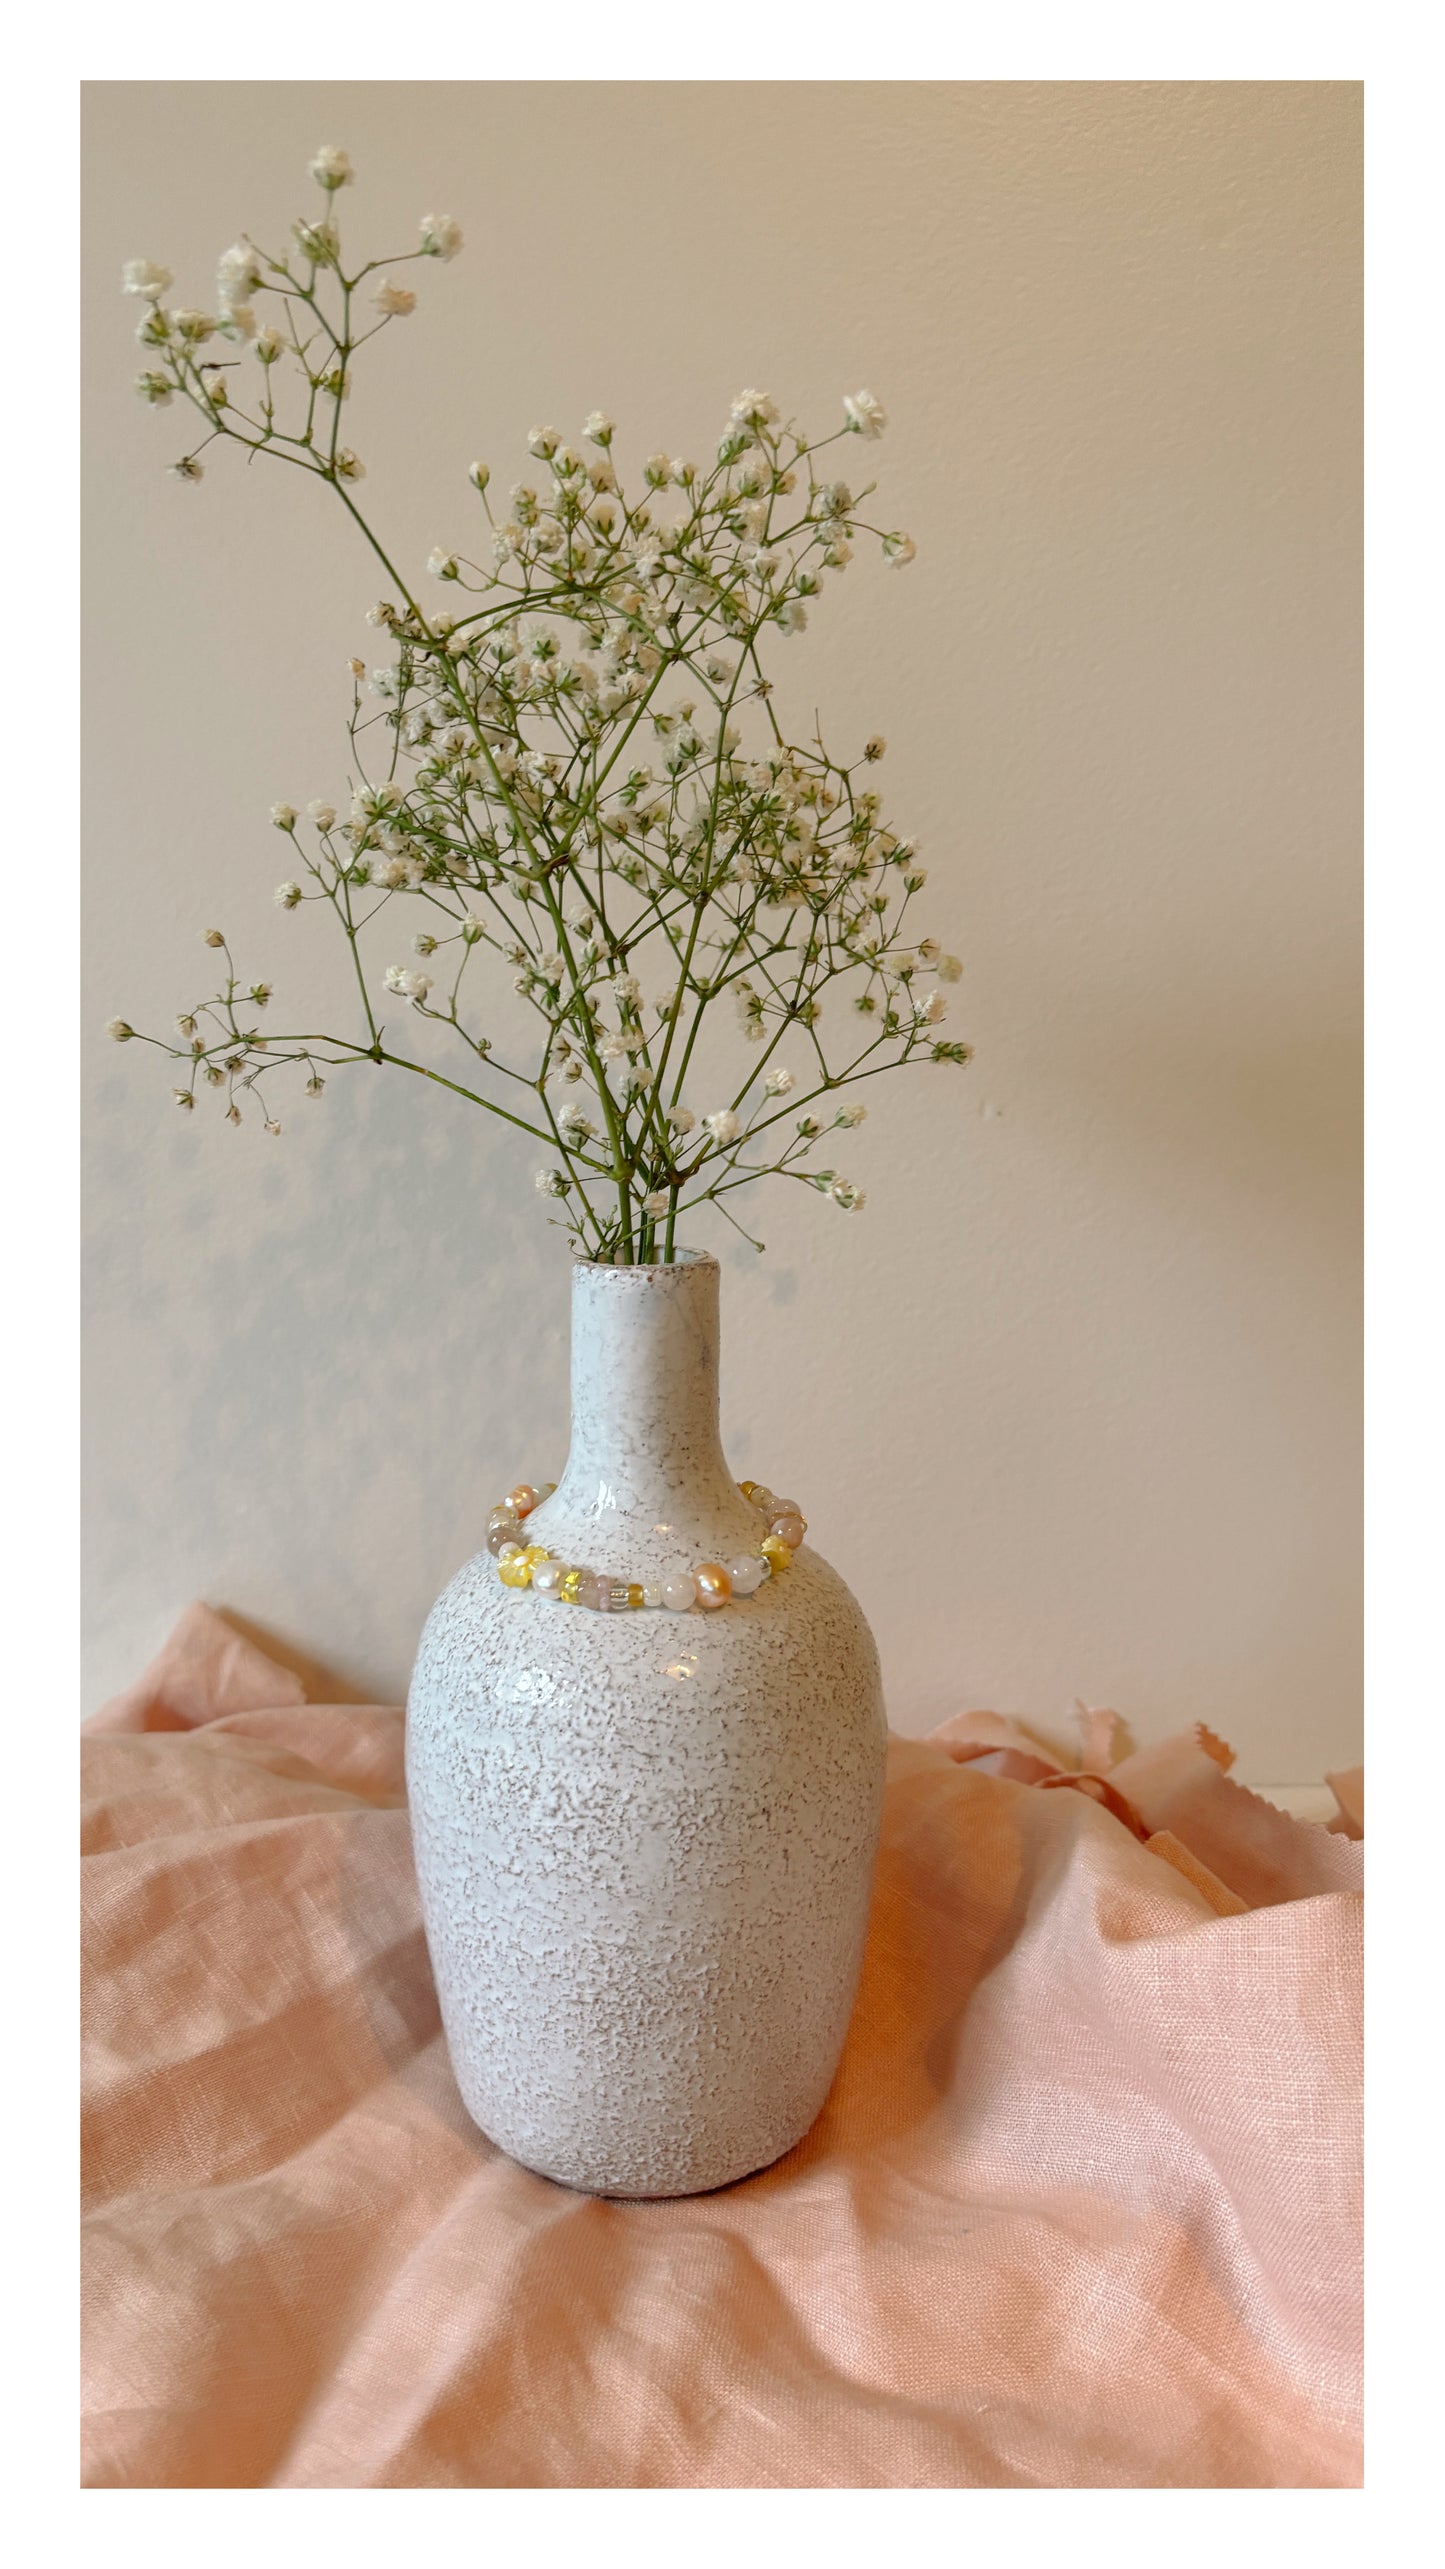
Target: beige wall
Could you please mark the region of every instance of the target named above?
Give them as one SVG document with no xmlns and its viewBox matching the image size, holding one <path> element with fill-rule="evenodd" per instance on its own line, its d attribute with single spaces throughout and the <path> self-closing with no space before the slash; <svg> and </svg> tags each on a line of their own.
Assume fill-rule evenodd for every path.
<svg viewBox="0 0 1445 2569">
<path fill-rule="evenodd" d="M 738 385 L 757 382 L 813 423 L 860 381 L 887 400 L 886 515 L 919 539 L 913 571 L 851 570 L 786 668 L 792 719 L 887 733 L 891 815 L 926 842 L 939 928 L 968 961 L 953 1010 L 977 1064 L 880 1087 L 849 1164 L 871 1199 L 857 1225 L 801 1194 L 761 1203 L 762 1263 L 719 1225 L 726 1314 L 724 1425 L 735 1466 L 797 1490 L 877 1630 L 895 1725 L 913 1732 L 980 1702 L 1055 1724 L 1070 1695 L 1119 1706 L 1141 1737 L 1203 1718 L 1233 1738 L 1252 1777 L 1302 1780 L 1356 1755 L 1358 91 L 1347 85 L 411 86 L 92 86 L 86 114 L 89 1704 L 127 1678 L 192 1594 L 237 1611 L 363 1694 L 397 1695 L 429 1600 L 478 1539 L 481 1508 L 520 1471 L 555 1474 L 566 1439 L 566 1267 L 530 1187 L 533 1147 L 381 1073 L 350 1073 L 273 1142 L 169 1109 L 164 1068 L 95 1034 L 112 1011 L 162 1025 L 204 982 L 197 930 L 217 919 L 285 995 L 340 987 L 319 919 L 271 908 L 282 865 L 266 809 L 342 786 L 347 659 L 377 583 L 325 493 L 221 454 L 198 492 L 163 477 L 181 434 L 137 404 L 122 256 L 162 257 L 196 300 L 237 229 L 282 232 L 317 141 L 344 142 L 362 174 L 346 216 L 385 249 L 434 206 L 463 220 L 465 258 L 423 276 L 423 311 L 364 367 L 351 421 L 374 509 L 412 565 L 467 524 L 464 465 L 480 452 L 511 480 L 531 421 L 612 409 L 627 453 L 706 446 Z"/>
</svg>

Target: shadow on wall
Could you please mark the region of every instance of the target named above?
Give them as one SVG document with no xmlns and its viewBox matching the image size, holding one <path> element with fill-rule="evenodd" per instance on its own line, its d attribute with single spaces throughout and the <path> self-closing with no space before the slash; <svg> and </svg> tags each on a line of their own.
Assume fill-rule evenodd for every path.
<svg viewBox="0 0 1445 2569">
<path fill-rule="evenodd" d="M 540 1146 L 447 1095 L 363 1066 L 333 1075 L 315 1105 L 275 1092 L 282 1137 L 263 1138 L 255 1110 L 236 1134 L 207 1112 L 165 1121 L 166 1090 L 128 1055 L 101 1084 L 91 1144 L 139 1218 L 86 1244 L 91 1450 L 125 1455 L 124 1482 L 90 1486 L 89 1611 L 98 1630 L 123 1619 L 129 1582 L 154 1595 L 157 1560 L 169 1560 L 176 1582 L 166 1618 L 208 1586 L 217 1557 L 247 1564 L 253 1591 L 207 1597 L 331 1701 L 392 1700 L 424 1614 L 444 1579 L 478 1547 L 492 1490 L 562 1454 L 567 1424 L 567 1260 L 531 1189 Z M 320 1592 L 349 1643 L 322 1666 L 288 1637 L 307 1634 L 306 1600 Z M 166 1418 L 147 1416 L 138 1387 L 163 1370 L 176 1386 Z M 544 1446 L 534 1463 L 517 1446 L 520 1433 Z M 184 1263 L 161 1243 L 185 1238 Z"/>
</svg>

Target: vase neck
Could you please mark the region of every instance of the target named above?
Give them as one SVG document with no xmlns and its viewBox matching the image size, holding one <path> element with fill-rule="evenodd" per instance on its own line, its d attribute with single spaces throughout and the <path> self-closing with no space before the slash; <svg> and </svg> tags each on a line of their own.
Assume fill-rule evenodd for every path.
<svg viewBox="0 0 1445 2569">
<path fill-rule="evenodd" d="M 537 1538 L 612 1575 L 638 1575 L 651 1564 L 678 1568 L 727 1544 L 734 1552 L 756 1536 L 756 1520 L 730 1477 L 719 1435 L 719 1270 L 715 1259 L 683 1252 L 675 1265 L 622 1268 L 576 1263 L 572 1282 L 571 1435 L 565 1472 L 554 1496 L 534 1513 Z"/>
</svg>

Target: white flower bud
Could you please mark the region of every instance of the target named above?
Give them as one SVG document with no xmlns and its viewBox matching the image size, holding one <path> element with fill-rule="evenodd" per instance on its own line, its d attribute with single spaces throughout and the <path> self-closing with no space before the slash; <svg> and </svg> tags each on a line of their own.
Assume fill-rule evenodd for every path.
<svg viewBox="0 0 1445 2569">
<path fill-rule="evenodd" d="M 273 896 L 275 904 L 287 910 L 291 910 L 300 903 L 303 897 L 301 885 L 293 881 L 286 881 L 278 886 Z"/>
<path fill-rule="evenodd" d="M 322 146 L 310 162 L 310 173 L 329 194 L 354 181 L 354 171 L 346 151 L 334 146 Z"/>
<path fill-rule="evenodd" d="M 290 832 L 294 830 L 297 816 L 293 807 L 284 802 L 277 802 L 271 808 L 270 817 L 272 824 L 283 831 Z"/>
<path fill-rule="evenodd" d="M 451 217 L 429 214 L 422 216 L 420 226 L 421 248 L 425 254 L 447 262 L 456 256 L 463 246 L 463 235 L 460 227 Z"/>
<path fill-rule="evenodd" d="M 168 289 L 173 281 L 172 271 L 159 264 L 145 259 L 132 259 L 125 262 L 122 272 L 122 290 L 125 294 L 143 296 L 153 302 Z"/>
<path fill-rule="evenodd" d="M 886 413 L 883 406 L 870 391 L 863 390 L 844 396 L 843 401 L 848 428 L 871 441 L 880 437 L 886 425 Z"/>
<path fill-rule="evenodd" d="M 105 1032 L 115 1042 L 125 1042 L 134 1039 L 135 1030 L 120 1016 L 107 1021 Z"/>
<path fill-rule="evenodd" d="M 411 289 L 394 284 L 384 277 L 378 280 L 371 297 L 374 308 L 385 318 L 409 316 L 415 310 L 416 296 Z"/>
</svg>

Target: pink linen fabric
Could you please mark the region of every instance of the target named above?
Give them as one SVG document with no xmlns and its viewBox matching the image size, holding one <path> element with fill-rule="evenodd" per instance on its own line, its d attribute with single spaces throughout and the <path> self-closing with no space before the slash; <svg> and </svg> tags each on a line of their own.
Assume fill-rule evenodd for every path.
<svg viewBox="0 0 1445 2569">
<path fill-rule="evenodd" d="M 991 1714 L 963 1715 L 928 1742 L 894 1741 L 864 1980 L 839 2075 L 818 2125 L 778 2166 L 707 2198 L 636 2204 L 580 2196 L 509 2163 L 469 2123 L 450 2076 L 420 1922 L 403 1797 L 401 1712 L 305 1704 L 299 1684 L 198 1606 L 140 1682 L 95 1720 L 84 1743 L 85 2484 L 92 2487 L 1351 2487 L 1359 2484 L 1361 1778 L 1335 1778 L 1341 1818 L 1331 1830 L 1290 1821 L 1230 1781 L 1228 1749 L 1205 1731 L 1122 1757 L 1112 1715 L 1085 1715 L 1079 1772 Z"/>
</svg>

